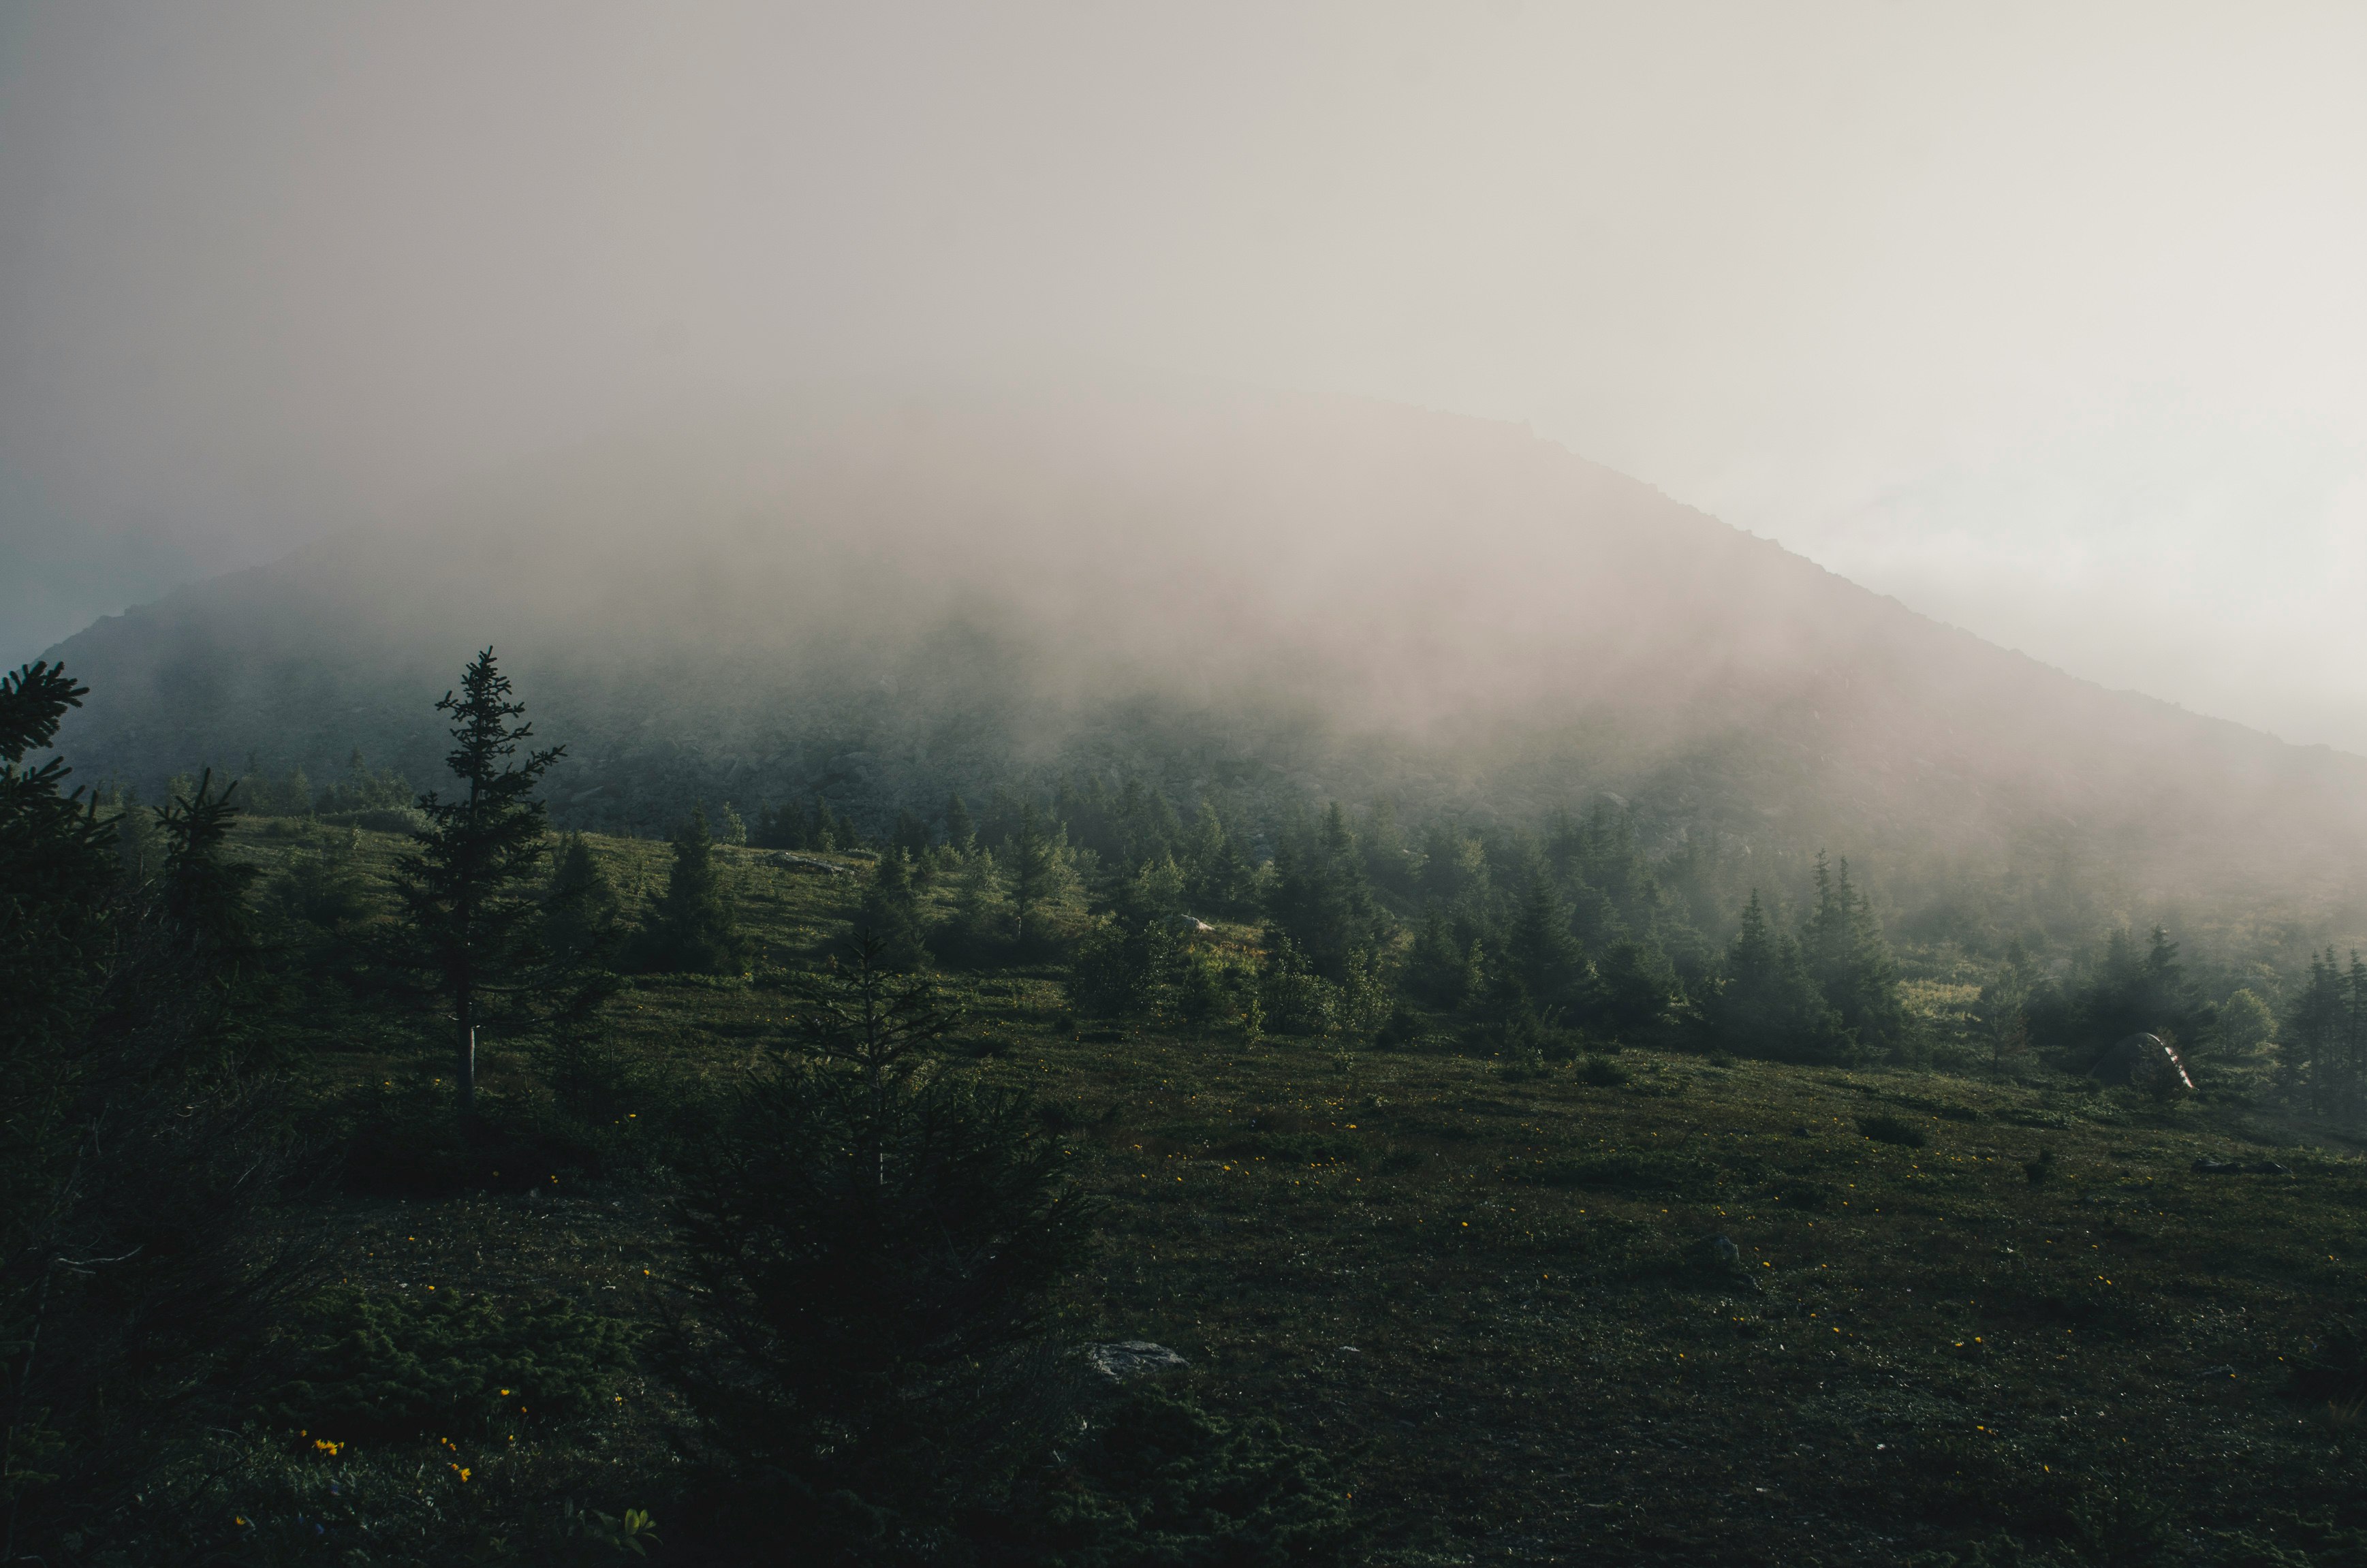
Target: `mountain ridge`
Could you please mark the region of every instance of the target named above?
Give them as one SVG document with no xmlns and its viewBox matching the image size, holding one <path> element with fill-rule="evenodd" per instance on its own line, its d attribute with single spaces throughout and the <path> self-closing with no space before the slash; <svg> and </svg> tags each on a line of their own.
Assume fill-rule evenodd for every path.
<svg viewBox="0 0 2367 1568">
<path fill-rule="evenodd" d="M 2034 834 L 2072 832 L 2167 885 L 2220 885 L 2248 859 L 2259 876 L 2354 885 L 2367 844 L 2367 761 L 2083 679 L 1927 615 L 1513 426 L 1351 400 L 1242 394 L 1172 400 L 1082 395 L 997 405 L 948 398 L 769 414 L 579 450 L 481 484 L 402 531 L 359 528 L 98 622 L 51 650 L 95 690 L 61 741 L 84 772 L 153 783 L 207 756 L 331 767 L 354 745 L 423 779 L 441 752 L 429 707 L 477 646 L 497 646 L 549 738 L 572 740 L 583 787 L 560 780 L 561 819 L 653 831 L 692 798 L 786 801 L 816 790 L 864 816 L 935 806 L 946 790 L 1132 767 L 1178 794 L 1396 796 L 1512 821 L 1603 791 L 1650 794 L 1672 829 L 1820 836 L 1889 853 L 1999 856 Z"/>
</svg>

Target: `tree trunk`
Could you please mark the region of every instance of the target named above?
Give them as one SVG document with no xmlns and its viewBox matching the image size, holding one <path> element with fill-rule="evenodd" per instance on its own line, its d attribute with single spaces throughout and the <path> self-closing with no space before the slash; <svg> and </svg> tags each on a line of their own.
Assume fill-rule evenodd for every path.
<svg viewBox="0 0 2367 1568">
<path fill-rule="evenodd" d="M 474 1117 L 476 1057 L 476 1028 L 470 1004 L 463 1000 L 458 1014 L 458 1055 L 457 1069 L 460 1115 L 465 1123 Z"/>
</svg>

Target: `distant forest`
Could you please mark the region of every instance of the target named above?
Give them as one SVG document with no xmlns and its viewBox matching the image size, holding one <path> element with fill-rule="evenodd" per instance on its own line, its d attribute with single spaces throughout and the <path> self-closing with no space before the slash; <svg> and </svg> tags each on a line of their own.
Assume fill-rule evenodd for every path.
<svg viewBox="0 0 2367 1568">
<path fill-rule="evenodd" d="M 1448 1035 L 1470 1049 L 1552 1062 L 1645 1044 L 1789 1062 L 2000 1069 L 2022 1061 L 2078 1073 L 2128 1033 L 2156 1033 L 2201 1068 L 2273 1082 L 2285 1102 L 2317 1112 L 2367 1102 L 2367 973 L 2339 938 L 2356 913 L 2319 903 L 2281 905 L 2250 889 L 2138 895 L 2131 869 L 2068 828 L 2029 835 L 2003 859 L 1865 864 L 1844 845 L 1791 843 L 1767 824 L 1727 832 L 1680 802 L 1599 794 L 1578 810 L 1437 809 L 1402 816 L 1393 801 L 1331 801 L 1270 778 L 1207 789 L 1179 808 L 1153 774 L 1112 767 L 1014 778 L 922 811 L 815 788 L 785 801 L 680 799 L 670 809 L 672 843 L 856 855 L 877 865 L 872 910 L 896 926 L 910 960 L 961 966 L 1026 960 L 1070 963 L 1082 1012 L 1397 1043 Z M 354 751 L 335 776 L 238 769 L 238 806 L 257 818 L 406 834 L 425 824 L 414 783 Z M 1191 938 L 1208 921 L 1247 923 L 1266 934 L 1253 960 Z M 954 912 L 927 920 L 913 912 L 929 889 L 952 892 Z M 129 812 L 137 792 L 101 785 L 103 810 Z M 1183 737 L 1154 733 L 1133 748 L 1156 755 L 1182 750 Z M 630 968 L 658 950 L 648 937 L 625 948 Z M 190 795 L 194 774 L 168 782 L 168 800 Z M 666 814 L 644 796 L 636 815 Z"/>
<path fill-rule="evenodd" d="M 2093 1099 L 2092 1067 L 2133 1034 L 2161 1040 L 2114 1092 L 2355 1133 L 2367 1115 L 2367 962 L 2280 928 L 2190 958 L 2180 930 L 2114 921 L 2073 870 L 1942 896 L 1829 844 L 1792 856 L 1711 831 L 1672 831 L 1648 801 L 1601 799 L 1523 823 L 1236 789 L 1174 802 L 1154 781 L 1116 770 L 1009 782 L 866 820 L 828 800 L 675 801 L 665 844 L 554 829 L 545 797 L 568 763 L 487 650 L 436 708 L 452 744 L 441 776 L 410 780 L 356 754 L 334 779 L 197 769 L 152 806 L 126 789 L 82 790 L 47 749 L 85 689 L 46 663 L 0 683 L 0 1067 L 13 1089 L 0 1190 L 8 1561 L 439 1562 L 458 1540 L 480 1561 L 1019 1562 L 1349 1562 L 1357 1529 L 1341 1456 L 1056 1352 L 1061 1296 L 1101 1221 L 1079 1185 L 1083 1113 L 988 1072 L 1023 1030 L 1042 1049 L 1104 1048 L 1104 1074 L 1150 1035 L 1217 1062 L 1313 1061 L 1343 1085 L 1371 1059 L 1468 1062 L 1492 1085 L 1666 1095 L 1668 1058 L 1929 1074 Z M 584 1183 L 647 1206 L 653 1255 L 632 1311 L 549 1291 L 518 1304 L 346 1288 L 325 1266 L 337 1196 L 553 1195 Z M 1277 1204 L 1354 1153 L 1355 1121 L 1272 1141 Z M 666 1392 L 621 1452 L 579 1437 L 645 1376 Z M 1707 1165 L 1574 1165 L 1573 1182 L 1702 1182 Z M 1928 1132 L 1891 1115 L 1860 1119 L 1866 1138 L 1920 1150 Z M 1095 1366 L 1161 1364 L 1162 1346 L 1117 1344 Z M 1145 1131 L 1099 1154 L 1131 1181 Z M 1818 1206 L 1848 1201 L 1815 1183 L 1781 1189 Z M 663 1033 L 626 1029 L 671 1005 Z"/>
</svg>

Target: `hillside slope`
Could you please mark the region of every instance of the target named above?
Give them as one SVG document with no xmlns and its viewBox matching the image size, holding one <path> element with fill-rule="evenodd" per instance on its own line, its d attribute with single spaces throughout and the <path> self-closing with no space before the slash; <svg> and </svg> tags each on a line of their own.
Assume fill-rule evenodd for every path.
<svg viewBox="0 0 2367 1568">
<path fill-rule="evenodd" d="M 2367 846 L 2367 764 L 2092 686 L 1942 625 L 1515 427 L 1390 406 L 1277 396 L 1124 396 L 789 406 L 560 455 L 490 479 L 401 527 L 363 530 L 99 622 L 52 651 L 95 689 L 61 740 L 85 774 L 153 782 L 205 758 L 333 769 L 355 744 L 425 779 L 442 749 L 431 706 L 476 647 L 496 645 L 548 736 L 572 747 L 553 792 L 561 820 L 651 830 L 697 795 L 751 803 L 821 791 L 864 817 L 1066 768 L 1143 773 L 1184 801 L 1211 789 L 1276 807 L 1333 792 L 1521 818 L 1605 790 L 1646 801 L 1669 826 L 1886 854 L 1994 861 L 2075 843 L 2152 886 L 2355 886 Z"/>
</svg>

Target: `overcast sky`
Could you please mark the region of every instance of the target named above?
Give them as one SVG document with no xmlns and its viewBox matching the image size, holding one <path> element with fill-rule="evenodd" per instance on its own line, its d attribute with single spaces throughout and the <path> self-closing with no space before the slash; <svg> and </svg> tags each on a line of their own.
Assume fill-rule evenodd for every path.
<svg viewBox="0 0 2367 1568">
<path fill-rule="evenodd" d="M 0 4 L 0 660 L 26 659 L 96 616 L 354 523 L 391 518 L 459 475 L 664 410 L 781 385 L 1133 368 L 1354 392 L 1515 421 L 1934 615 L 2075 671 L 2308 741 L 2367 749 L 2367 6 L 2272 5 L 1306 5 L 650 6 Z"/>
</svg>

